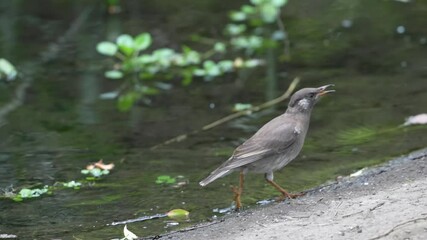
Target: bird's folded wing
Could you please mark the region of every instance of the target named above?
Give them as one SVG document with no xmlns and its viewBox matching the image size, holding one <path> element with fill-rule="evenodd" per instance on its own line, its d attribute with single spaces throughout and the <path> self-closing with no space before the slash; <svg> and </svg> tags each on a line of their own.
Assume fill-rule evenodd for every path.
<svg viewBox="0 0 427 240">
<path fill-rule="evenodd" d="M 300 132 L 295 130 L 294 126 L 291 124 L 278 126 L 278 128 L 273 131 L 266 131 L 262 129 L 256 134 L 241 145 L 236 149 L 233 155 L 228 161 L 223 164 L 223 167 L 230 169 L 237 168 L 264 158 L 286 152 L 290 146 L 294 144 Z"/>
</svg>

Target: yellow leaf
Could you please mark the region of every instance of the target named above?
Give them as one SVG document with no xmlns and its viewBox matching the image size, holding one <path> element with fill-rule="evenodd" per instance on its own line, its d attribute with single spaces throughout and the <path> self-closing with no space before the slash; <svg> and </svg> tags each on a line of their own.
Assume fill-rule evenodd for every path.
<svg viewBox="0 0 427 240">
<path fill-rule="evenodd" d="M 172 219 L 178 220 L 183 219 L 187 219 L 189 215 L 189 212 L 183 209 L 176 209 L 172 210 L 168 212 L 167 211 L 167 216 Z"/>
</svg>

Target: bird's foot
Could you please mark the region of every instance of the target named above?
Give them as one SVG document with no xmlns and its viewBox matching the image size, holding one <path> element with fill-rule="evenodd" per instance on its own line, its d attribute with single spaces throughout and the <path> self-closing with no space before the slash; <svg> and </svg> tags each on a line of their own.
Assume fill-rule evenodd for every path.
<svg viewBox="0 0 427 240">
<path fill-rule="evenodd" d="M 281 195 L 277 200 L 278 201 L 282 201 L 286 199 L 286 198 L 293 199 L 298 198 L 296 197 L 304 196 L 305 194 L 304 192 L 293 194 L 289 193 L 285 191 L 283 191 L 282 193 L 282 197 Z"/>
</svg>

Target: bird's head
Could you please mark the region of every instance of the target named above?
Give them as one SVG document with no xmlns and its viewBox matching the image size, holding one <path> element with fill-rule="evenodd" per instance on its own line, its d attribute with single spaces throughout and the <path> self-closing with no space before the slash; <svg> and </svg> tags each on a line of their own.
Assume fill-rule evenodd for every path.
<svg viewBox="0 0 427 240">
<path fill-rule="evenodd" d="M 288 105 L 288 110 L 297 111 L 302 112 L 311 111 L 313 107 L 318 101 L 320 97 L 332 92 L 335 92 L 335 90 L 327 90 L 328 87 L 330 87 L 334 86 L 334 84 L 330 84 L 321 87 L 315 88 L 304 88 L 298 91 L 293 94 Z"/>
</svg>

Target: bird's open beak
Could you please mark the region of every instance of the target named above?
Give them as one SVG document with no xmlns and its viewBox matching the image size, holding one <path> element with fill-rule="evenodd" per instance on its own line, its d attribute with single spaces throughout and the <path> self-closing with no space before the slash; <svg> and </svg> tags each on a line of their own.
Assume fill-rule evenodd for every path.
<svg viewBox="0 0 427 240">
<path fill-rule="evenodd" d="M 328 87 L 331 87 L 335 85 L 333 84 L 329 84 L 318 88 L 318 91 L 317 96 L 321 96 L 325 95 L 329 93 L 335 92 L 335 90 L 327 90 Z"/>
</svg>

